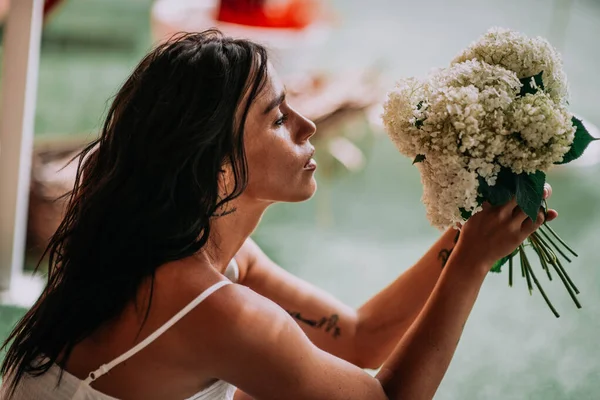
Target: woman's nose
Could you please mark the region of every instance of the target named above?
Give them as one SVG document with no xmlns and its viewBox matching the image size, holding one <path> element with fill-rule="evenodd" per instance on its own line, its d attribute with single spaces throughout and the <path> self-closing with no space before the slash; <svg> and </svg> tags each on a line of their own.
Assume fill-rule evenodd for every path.
<svg viewBox="0 0 600 400">
<path fill-rule="evenodd" d="M 299 139 L 303 141 L 310 139 L 316 132 L 316 126 L 314 122 L 307 118 L 302 115 L 303 114 L 298 113 L 298 127 L 297 127 Z"/>
</svg>

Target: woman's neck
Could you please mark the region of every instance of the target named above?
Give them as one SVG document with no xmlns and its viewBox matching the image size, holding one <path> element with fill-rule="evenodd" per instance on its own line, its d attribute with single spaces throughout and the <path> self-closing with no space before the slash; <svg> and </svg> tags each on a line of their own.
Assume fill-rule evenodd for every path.
<svg viewBox="0 0 600 400">
<path fill-rule="evenodd" d="M 264 202 L 246 201 L 241 197 L 231 202 L 227 207 L 231 212 L 219 216 L 215 216 L 211 221 L 211 232 L 206 246 L 196 255 L 200 258 L 204 259 L 222 274 L 224 272 L 228 264 L 238 251 L 246 240 L 256 228 L 269 204 Z"/>
</svg>

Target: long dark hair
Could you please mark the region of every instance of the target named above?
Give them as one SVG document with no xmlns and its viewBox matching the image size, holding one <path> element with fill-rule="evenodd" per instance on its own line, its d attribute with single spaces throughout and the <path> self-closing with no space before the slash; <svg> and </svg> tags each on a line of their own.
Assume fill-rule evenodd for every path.
<svg viewBox="0 0 600 400">
<path fill-rule="evenodd" d="M 214 29 L 200 33 L 179 34 L 157 47 L 142 60 L 114 98 L 100 136 L 79 153 L 76 179 L 63 220 L 44 253 L 49 256 L 48 283 L 40 298 L 20 321 L 4 343 L 3 349 L 10 345 L 0 371 L 11 376 L 13 390 L 25 372 L 35 376 L 45 373 L 53 364 L 64 365 L 76 344 L 96 331 L 101 325 L 118 316 L 129 302 L 135 301 L 138 290 L 144 280 L 151 279 L 150 297 L 147 303 L 146 320 L 151 304 L 155 270 L 164 263 L 187 257 L 199 251 L 207 242 L 210 231 L 210 219 L 221 206 L 240 195 L 247 183 L 247 166 L 243 143 L 243 129 L 250 105 L 264 85 L 267 73 L 267 53 L 263 47 L 249 41 L 229 38 Z M 219 197 L 218 178 L 224 164 L 230 165 L 234 176 L 234 188 L 225 198 Z M 236 118 L 237 107 L 243 107 L 240 118 Z"/>
</svg>

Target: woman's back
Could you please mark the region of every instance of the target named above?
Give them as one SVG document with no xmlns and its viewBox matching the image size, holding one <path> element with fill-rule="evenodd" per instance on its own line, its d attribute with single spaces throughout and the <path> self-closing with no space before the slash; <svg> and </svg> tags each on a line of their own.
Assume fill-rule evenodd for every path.
<svg viewBox="0 0 600 400">
<path fill-rule="evenodd" d="M 88 386 L 83 386 L 81 380 L 65 371 L 54 365 L 45 374 L 40 377 L 35 377 L 27 376 L 22 379 L 17 386 L 16 391 L 11 400 L 30 400 L 34 399 L 55 400 L 120 400 L 117 398 L 109 396 Z M 202 391 L 185 400 L 232 400 L 235 392 L 235 387 L 224 381 L 217 381 L 209 387 Z M 0 400 L 9 399 L 9 393 L 10 389 L 5 385 L 0 388 Z M 59 378 L 61 383 L 57 386 Z"/>
<path fill-rule="evenodd" d="M 108 324 L 76 346 L 64 370 L 54 363 L 46 374 L 36 377 L 27 375 L 19 382 L 13 399 L 81 400 L 85 399 L 106 400 L 118 398 L 135 399 L 152 399 L 176 398 L 232 400 L 235 387 L 225 382 L 204 376 L 198 366 L 198 355 L 190 356 L 189 346 L 181 332 L 185 327 L 185 317 L 193 310 L 196 317 L 203 315 L 202 302 L 205 309 L 211 308 L 207 301 L 219 302 L 219 289 L 228 284 L 230 280 L 220 280 L 219 274 L 210 267 L 203 269 L 192 260 L 183 260 L 158 268 L 154 284 L 153 302 L 146 322 L 140 331 L 143 314 L 133 305 L 129 305 L 118 319 Z M 224 275 L 235 282 L 239 273 L 237 263 L 233 258 Z M 7 399 L 8 384 L 2 387 L 1 399 Z M 206 332 L 210 335 L 210 318 L 203 322 Z M 111 370 L 101 377 L 103 366 Z M 203 291 L 207 281 L 216 281 Z M 197 343 L 194 348 L 201 349 L 203 344 Z"/>
</svg>

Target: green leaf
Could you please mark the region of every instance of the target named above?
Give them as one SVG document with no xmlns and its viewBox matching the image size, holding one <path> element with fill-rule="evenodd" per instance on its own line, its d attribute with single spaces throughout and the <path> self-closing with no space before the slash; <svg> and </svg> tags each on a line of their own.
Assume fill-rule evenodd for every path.
<svg viewBox="0 0 600 400">
<path fill-rule="evenodd" d="M 496 184 L 493 186 L 489 186 L 485 179 L 478 177 L 479 185 L 479 192 L 482 198 L 493 206 L 502 205 L 508 202 L 514 197 L 516 189 L 516 175 L 509 168 L 502 167 L 497 177 Z"/>
<path fill-rule="evenodd" d="M 503 258 L 499 260 L 495 263 L 494 264 L 490 270 L 490 272 L 496 273 L 500 273 L 501 271 L 501 267 L 508 261 L 509 257 L 507 256 L 508 257 L 503 257 Z"/>
<path fill-rule="evenodd" d="M 507 188 L 501 185 L 497 184 L 497 185 L 490 187 L 489 188 L 488 200 L 492 206 L 496 206 L 505 204 L 510 201 L 514 197 L 514 193 Z"/>
<path fill-rule="evenodd" d="M 424 120 L 416 120 L 415 123 L 415 127 L 419 129 L 423 126 L 424 122 Z M 416 106 L 417 110 L 421 110 L 423 107 L 423 101 L 419 101 Z"/>
<path fill-rule="evenodd" d="M 572 122 L 576 129 L 574 140 L 569 151 L 565 155 L 562 161 L 555 163 L 558 164 L 565 164 L 570 162 L 578 158 L 582 155 L 589 144 L 594 141 L 599 139 L 592 137 L 584 126 L 581 120 L 580 120 L 572 116 Z"/>
<path fill-rule="evenodd" d="M 459 210 L 463 219 L 466 220 L 467 220 L 472 216 L 472 212 L 468 211 L 464 208 L 460 207 Z"/>
<path fill-rule="evenodd" d="M 526 214 L 535 222 L 542 202 L 544 185 L 546 176 L 544 172 L 540 171 L 537 171 L 533 174 L 529 174 L 523 173 L 516 176 L 516 197 L 517 203 Z"/>
<path fill-rule="evenodd" d="M 478 195 L 476 201 L 477 201 L 477 205 L 480 206 L 484 203 L 485 199 L 485 198 L 480 195 Z"/>
<path fill-rule="evenodd" d="M 426 158 L 425 155 L 418 154 L 413 161 L 413 165 L 420 162 L 423 162 L 425 159 Z"/>
<path fill-rule="evenodd" d="M 545 90 L 542 77 L 543 77 L 543 71 L 540 71 L 540 73 L 534 76 L 533 77 L 535 83 L 537 87 L 541 89 L 541 90 Z"/>
<path fill-rule="evenodd" d="M 512 199 L 515 193 L 516 175 L 508 169 L 504 168 L 500 171 L 495 186 L 489 186 L 485 179 L 478 177 L 479 183 L 479 192 L 484 199 L 494 206 L 505 204 Z"/>
<path fill-rule="evenodd" d="M 533 94 L 537 93 L 538 89 L 544 90 L 543 79 L 542 81 L 543 70 L 540 73 L 534 76 L 524 78 L 520 79 L 522 86 L 520 91 L 519 96 L 524 96 L 527 94 Z"/>
<path fill-rule="evenodd" d="M 510 169 L 502 166 L 497 178 L 497 185 L 500 185 L 504 187 L 508 190 L 514 195 L 516 192 L 516 185 L 517 175 Z"/>
</svg>

